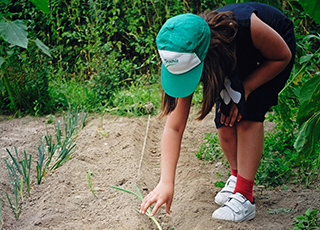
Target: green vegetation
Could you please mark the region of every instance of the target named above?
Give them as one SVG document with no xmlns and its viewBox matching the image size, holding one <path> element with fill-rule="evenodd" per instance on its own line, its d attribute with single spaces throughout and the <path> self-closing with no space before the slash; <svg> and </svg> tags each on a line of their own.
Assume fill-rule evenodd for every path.
<svg viewBox="0 0 320 230">
<path fill-rule="evenodd" d="M 30 178 L 31 158 L 31 154 L 29 154 L 29 159 L 26 153 L 26 151 L 24 151 L 24 158 L 21 162 L 19 159 L 18 151 L 16 147 L 17 146 L 14 146 L 15 152 L 16 157 L 14 157 L 8 149 L 6 149 L 12 160 L 13 164 L 8 163 L 5 159 L 5 161 L 10 174 L 14 178 L 14 182 L 17 186 L 19 183 L 18 184 L 19 180 L 17 173 L 16 172 L 17 170 L 25 183 L 26 183 L 27 187 L 27 191 L 30 196 L 30 188 L 31 190 L 30 183 Z"/>
<path fill-rule="evenodd" d="M 263 155 L 256 177 L 256 184 L 271 187 L 275 187 L 293 181 L 297 183 L 304 183 L 307 187 L 311 186 L 313 181 L 317 178 L 320 167 L 320 107 L 319 103 L 320 99 L 320 51 L 319 46 L 320 42 L 319 27 L 305 12 L 301 6 L 295 1 L 283 1 L 283 10 L 294 23 L 296 32 L 297 48 L 296 62 L 293 69 L 290 79 L 285 87 L 281 92 L 279 96 L 279 105 L 273 107 L 271 113 L 266 118 L 276 124 L 274 131 L 266 134 Z M 220 152 L 216 150 L 217 143 L 217 139 L 209 138 L 210 134 L 206 134 L 204 141 L 198 153 L 196 154 L 198 158 L 212 160 L 217 160 L 216 156 L 220 156 Z M 318 14 L 320 5 L 313 1 L 300 1 L 302 6 L 306 6 L 307 2 L 317 8 L 310 13 L 319 23 L 319 16 Z"/>
<path fill-rule="evenodd" d="M 73 141 L 77 134 L 78 121 L 82 129 L 86 115 L 82 109 L 81 121 L 77 107 L 90 112 L 106 112 L 124 116 L 139 116 L 149 114 L 158 114 L 161 95 L 158 77 L 160 64 L 155 43 L 155 37 L 164 22 L 169 18 L 180 13 L 191 12 L 196 14 L 208 9 L 214 9 L 225 4 L 237 2 L 244 2 L 248 0 L 220 0 L 210 1 L 206 0 L 170 1 L 118 0 L 110 1 L 88 0 L 52 1 L 44 0 L 24 0 L 18 1 L 2 0 L 0 7 L 0 113 L 15 117 L 28 114 L 38 116 L 64 111 L 69 111 L 62 128 L 59 120 L 55 125 L 55 136 L 45 135 L 39 147 L 39 159 L 37 163 L 37 182 L 41 183 L 48 169 L 53 170 L 61 165 L 71 157 L 74 146 Z M 320 43 L 320 6 L 318 0 L 258 0 L 262 2 L 274 6 L 284 12 L 294 22 L 297 42 L 296 62 L 289 81 L 279 96 L 279 105 L 274 107 L 267 118 L 276 124 L 275 131 L 266 135 L 263 155 L 256 179 L 257 184 L 274 187 L 293 181 L 310 187 L 317 176 L 320 168 L 320 51 L 319 47 Z M 25 154 L 21 162 L 8 151 L 14 163 L 6 162 L 14 192 L 15 200 L 11 202 L 10 195 L 6 195 L 16 218 L 19 218 L 21 211 L 19 196 L 23 199 L 23 182 L 30 194 L 30 158 Z M 198 159 L 212 160 L 222 160 L 222 153 L 218 146 L 217 136 L 206 134 L 204 142 L 197 154 Z M 193 105 L 198 106 L 202 98 L 200 85 L 194 95 Z M 309 211 L 305 216 L 309 221 L 314 211 Z M 0 199 L 0 227 L 2 226 L 1 219 L 2 199 Z M 216 186 L 224 186 L 221 182 Z"/>
<path fill-rule="evenodd" d="M 87 170 L 86 173 L 86 177 L 89 188 L 92 193 L 95 197 L 97 197 L 95 193 L 95 189 L 93 187 L 92 178 L 94 175 L 94 174 L 91 170 Z"/>
<path fill-rule="evenodd" d="M 204 142 L 200 147 L 199 150 L 196 154 L 196 157 L 201 160 L 212 161 L 224 160 L 224 155 L 220 146 L 217 133 L 213 134 L 212 133 L 208 133 L 205 135 Z"/>
<path fill-rule="evenodd" d="M 77 131 L 83 128 L 87 114 L 82 108 L 81 112 L 77 109 L 67 111 L 67 117 L 63 116 L 64 124 L 64 133 L 62 134 L 60 123 L 59 119 L 55 129 L 56 133 L 56 137 L 54 141 L 51 135 L 48 134 L 42 137 L 41 144 L 38 148 L 39 156 L 39 160 L 36 161 L 37 184 L 41 184 L 46 176 L 48 170 L 52 171 L 59 167 L 71 158 L 75 144 L 73 144 L 73 140 L 77 137 Z M 25 150 L 23 160 L 19 160 L 19 154 L 17 149 L 14 145 L 15 152 L 15 156 L 7 149 L 6 149 L 13 163 L 11 163 L 4 159 L 5 164 L 6 163 L 14 196 L 14 201 L 6 191 L 7 200 L 16 220 L 18 220 L 22 211 L 23 193 L 24 195 L 23 185 L 25 182 L 28 194 L 30 197 L 31 185 L 30 175 L 31 167 L 31 153 L 28 157 Z M 2 204 L 3 200 L 0 198 L 0 227 L 2 227 L 2 218 L 1 220 Z M 48 121 L 53 119 L 51 117 Z"/>
<path fill-rule="evenodd" d="M 293 223 L 294 227 L 294 228 L 290 230 L 304 230 L 319 229 L 320 227 L 320 214 L 318 209 L 314 210 L 308 209 L 305 213 L 304 215 L 298 215 L 296 218 L 295 222 Z"/>
</svg>

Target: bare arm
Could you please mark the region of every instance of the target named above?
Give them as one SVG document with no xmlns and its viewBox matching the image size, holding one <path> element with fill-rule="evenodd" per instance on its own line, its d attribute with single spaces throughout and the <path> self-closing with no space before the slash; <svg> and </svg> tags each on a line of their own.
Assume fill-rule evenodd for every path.
<svg viewBox="0 0 320 230">
<path fill-rule="evenodd" d="M 281 36 L 273 29 L 265 23 L 258 18 L 253 12 L 251 18 L 251 34 L 252 40 L 254 45 L 266 59 L 262 64 L 245 79 L 243 83 L 245 94 L 245 100 L 247 100 L 248 95 L 253 91 L 259 87 L 272 79 L 280 73 L 281 73 L 291 60 L 291 52 L 287 45 Z M 221 123 L 232 127 L 236 121 L 240 121 L 242 117 L 238 112 L 237 108 L 233 103 L 229 115 L 222 114 L 221 119 Z"/>
<path fill-rule="evenodd" d="M 154 190 L 145 197 L 141 205 L 141 213 L 145 213 L 149 206 L 155 203 L 155 205 L 152 211 L 152 215 L 154 215 L 162 204 L 166 203 L 166 209 L 167 213 L 170 213 L 170 207 L 172 202 L 174 189 L 175 175 L 176 168 L 180 153 L 181 142 L 182 138 L 186 125 L 190 109 L 191 102 L 192 96 L 184 98 L 179 98 L 177 106 L 168 116 L 163 133 L 161 144 L 161 175 L 160 180 L 158 184 Z"/>
<path fill-rule="evenodd" d="M 261 63 L 260 67 L 254 71 L 251 75 L 247 77 L 245 81 L 243 82 L 245 91 L 246 97 L 253 91 L 259 87 L 272 79 L 285 69 L 291 59 L 291 52 L 287 45 L 281 36 L 274 30 L 272 28 L 262 21 L 253 13 L 251 17 L 251 35 L 254 46 L 255 46 L 267 60 Z"/>
</svg>

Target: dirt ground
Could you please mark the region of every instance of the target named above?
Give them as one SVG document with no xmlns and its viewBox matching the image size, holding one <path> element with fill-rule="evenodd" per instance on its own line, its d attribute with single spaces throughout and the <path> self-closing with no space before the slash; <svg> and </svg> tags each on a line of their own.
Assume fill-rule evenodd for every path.
<svg viewBox="0 0 320 230">
<path fill-rule="evenodd" d="M 70 229 L 111 229 L 119 230 L 130 229 L 137 230 L 156 229 L 155 225 L 147 216 L 138 213 L 140 202 L 135 196 L 110 188 L 114 185 L 133 191 L 135 183 L 142 191 L 143 195 L 152 190 L 159 180 L 160 150 L 159 144 L 165 119 L 159 121 L 156 117 L 129 118 L 106 115 L 102 117 L 92 115 L 87 118 L 85 126 L 79 133 L 75 141 L 76 146 L 73 158 L 54 171 L 49 173 L 41 185 L 36 185 L 35 161 L 38 157 L 38 149 L 42 136 L 46 134 L 46 130 L 53 132 L 53 124 L 45 125 L 47 118 L 26 117 L 18 119 L 12 119 L 2 118 L 0 124 L 0 197 L 4 202 L 2 217 L 4 224 L 4 229 L 35 230 L 42 229 L 53 229 L 57 230 Z M 242 223 L 236 223 L 213 220 L 210 214 L 219 207 L 214 202 L 214 197 L 220 189 L 213 185 L 218 180 L 226 180 L 228 176 L 228 169 L 217 162 L 207 163 L 199 160 L 194 156 L 203 141 L 204 133 L 215 132 L 212 114 L 200 122 L 195 120 L 195 115 L 191 115 L 184 135 L 180 159 L 177 170 L 175 193 L 170 215 L 166 214 L 164 207 L 159 210 L 156 217 L 164 229 L 188 230 L 199 229 L 291 229 L 296 216 L 304 213 L 309 208 L 315 209 L 320 207 L 320 194 L 319 189 L 308 190 L 288 185 L 289 190 L 277 189 L 267 190 L 257 186 L 254 188 L 257 212 L 254 220 Z M 23 150 L 32 155 L 32 189 L 30 197 L 26 195 L 22 205 L 23 209 L 19 221 L 15 220 L 8 203 L 5 193 L 13 197 L 13 193 L 4 159 L 8 159 L 7 148 L 12 152 L 15 145 L 21 154 Z M 87 170 L 91 170 L 95 174 L 92 178 L 93 186 L 96 192 L 96 198 L 90 190 L 86 178 Z M 265 123 L 266 130 L 272 129 L 272 124 Z M 217 173 L 222 174 L 220 178 Z"/>
</svg>

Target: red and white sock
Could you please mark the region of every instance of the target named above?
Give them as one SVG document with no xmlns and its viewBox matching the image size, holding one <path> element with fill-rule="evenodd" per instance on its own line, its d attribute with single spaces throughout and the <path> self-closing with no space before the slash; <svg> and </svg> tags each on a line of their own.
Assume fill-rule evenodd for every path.
<svg viewBox="0 0 320 230">
<path fill-rule="evenodd" d="M 253 190 L 254 180 L 248 180 L 242 177 L 238 174 L 237 177 L 237 181 L 235 189 L 233 193 L 234 194 L 238 192 L 242 194 L 244 196 L 252 203 L 253 203 Z"/>
</svg>

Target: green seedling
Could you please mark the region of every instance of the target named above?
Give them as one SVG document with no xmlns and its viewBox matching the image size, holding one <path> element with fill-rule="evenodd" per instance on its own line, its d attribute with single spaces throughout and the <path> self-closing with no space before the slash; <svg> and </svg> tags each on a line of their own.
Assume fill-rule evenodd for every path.
<svg viewBox="0 0 320 230">
<path fill-rule="evenodd" d="M 18 154 L 18 150 L 17 150 L 16 146 L 14 146 L 16 157 L 13 156 L 7 148 L 6 150 L 9 154 L 17 170 L 22 177 L 24 182 L 26 183 L 27 187 L 28 194 L 30 195 L 31 186 L 30 185 L 30 177 L 31 159 L 31 154 L 29 154 L 29 159 L 27 156 L 26 151 L 24 151 L 24 159 L 20 162 Z M 11 168 L 13 171 L 14 169 L 13 164 Z M 7 165 L 8 167 L 8 162 Z"/>
<path fill-rule="evenodd" d="M 86 112 L 85 114 L 85 109 L 83 106 L 81 113 L 81 121 L 80 128 L 81 130 L 84 126 L 84 124 L 88 114 Z"/>
<path fill-rule="evenodd" d="M 15 205 L 13 205 L 9 196 L 7 192 L 6 195 L 11 209 L 14 215 L 16 220 L 18 220 L 20 216 L 22 210 L 22 206 L 23 205 L 19 204 L 17 196 L 17 191 L 15 191 Z"/>
<path fill-rule="evenodd" d="M 55 144 L 52 139 L 52 135 L 48 135 L 48 133 L 45 137 L 46 142 L 47 146 L 48 153 L 48 157 L 46 161 L 45 167 L 48 168 L 50 163 L 51 163 L 53 157 L 57 150 L 58 146 L 58 145 Z"/>
<path fill-rule="evenodd" d="M 140 191 L 137 186 L 138 185 L 135 185 L 136 191 L 138 193 L 133 192 L 129 190 L 124 189 L 116 186 L 112 186 L 110 187 L 121 191 L 126 192 L 130 194 L 134 195 L 140 199 L 142 201 L 143 201 L 143 197 Z M 155 217 L 151 215 L 151 209 L 150 206 L 147 210 L 146 214 L 155 224 L 159 230 L 162 230 L 162 227 L 161 226 Z M 137 210 L 138 212 L 140 211 L 138 210 Z"/>
<path fill-rule="evenodd" d="M 38 148 L 39 157 L 39 161 L 36 161 L 36 163 L 37 181 L 38 184 L 41 184 L 42 178 L 46 176 L 46 167 L 44 166 L 45 156 L 46 148 L 44 146 L 44 136 L 41 141 L 41 145 Z"/>
<path fill-rule="evenodd" d="M 58 120 L 56 126 L 55 124 L 55 129 L 56 137 L 57 145 L 61 145 L 61 133 L 62 135 L 61 130 L 61 125 L 60 120 Z"/>
<path fill-rule="evenodd" d="M 64 163 L 69 160 L 72 156 L 73 151 L 72 151 L 76 144 L 72 144 L 74 139 L 75 139 L 74 135 L 76 135 L 79 120 L 78 109 L 73 110 L 75 111 L 68 111 L 68 113 L 67 117 L 63 117 L 64 123 L 64 140 L 62 137 L 61 126 L 60 121 L 58 121 L 56 127 L 55 125 L 57 143 L 56 146 L 57 151 L 59 154 L 54 164 L 51 168 L 51 170 L 53 170 L 59 167 Z M 81 114 L 81 128 L 83 127 L 85 120 L 87 116 L 83 107 Z"/>
<path fill-rule="evenodd" d="M 51 170 L 53 170 L 59 167 L 63 164 L 70 159 L 71 159 L 73 151 L 72 151 L 76 144 L 72 144 L 73 140 L 71 138 L 67 143 L 60 147 L 59 150 L 59 154 L 58 158 L 57 158 L 55 163 L 51 168 Z"/>
<path fill-rule="evenodd" d="M 5 160 L 8 170 L 11 181 L 11 184 L 13 188 L 15 200 L 15 202 L 13 205 L 7 192 L 6 195 L 11 209 L 14 215 L 16 220 L 18 220 L 21 213 L 22 207 L 19 203 L 18 192 L 19 191 L 20 191 L 20 195 L 23 200 L 22 190 L 23 180 L 19 181 L 18 177 L 12 164 L 10 164 Z"/>
<path fill-rule="evenodd" d="M 93 187 L 92 180 L 92 176 L 94 176 L 93 172 L 91 170 L 87 170 L 86 174 L 88 175 L 86 177 L 88 185 L 90 189 L 90 190 L 95 197 L 97 197 L 95 193 L 95 191 Z"/>
</svg>

